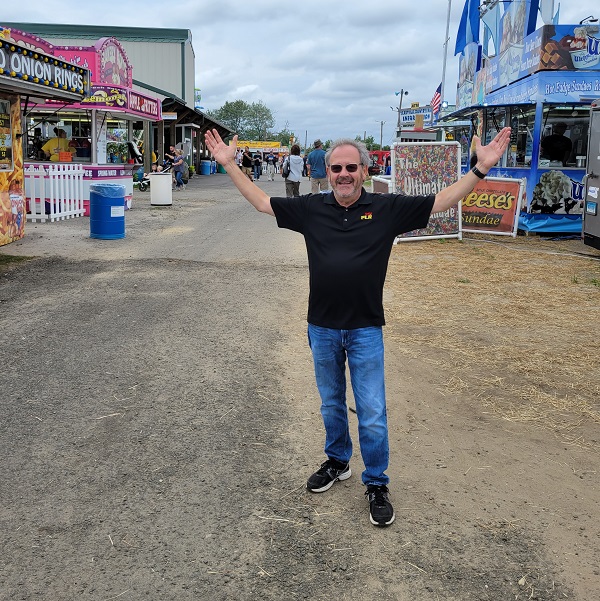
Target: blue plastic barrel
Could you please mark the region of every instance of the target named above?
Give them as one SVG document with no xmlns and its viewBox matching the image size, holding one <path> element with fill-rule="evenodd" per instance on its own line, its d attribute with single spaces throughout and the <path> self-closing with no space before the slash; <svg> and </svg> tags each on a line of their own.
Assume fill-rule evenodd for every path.
<svg viewBox="0 0 600 601">
<path fill-rule="evenodd" d="M 207 160 L 202 160 L 200 164 L 201 170 L 201 175 L 211 175 L 211 162 Z"/>
<path fill-rule="evenodd" d="M 90 185 L 90 237 L 101 239 L 117 239 L 125 237 L 125 186 L 121 184 L 101 183 Z"/>
</svg>

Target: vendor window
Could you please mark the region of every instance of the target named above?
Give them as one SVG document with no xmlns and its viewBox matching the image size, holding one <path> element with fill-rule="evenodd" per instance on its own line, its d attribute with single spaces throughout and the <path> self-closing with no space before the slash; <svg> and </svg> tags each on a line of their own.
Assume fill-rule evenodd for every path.
<svg viewBox="0 0 600 601">
<path fill-rule="evenodd" d="M 525 168 L 531 165 L 532 158 L 533 136 L 535 121 L 535 111 L 533 107 L 519 105 L 508 107 L 496 107 L 488 108 L 485 115 L 484 143 L 488 144 L 503 127 L 511 126 L 511 139 L 505 155 L 501 159 L 497 166 L 515 168 Z"/>
<path fill-rule="evenodd" d="M 534 128 L 535 124 L 535 109 L 526 107 L 512 106 L 510 110 L 511 139 L 506 158 L 506 165 L 509 167 L 531 167 Z"/>
<path fill-rule="evenodd" d="M 91 146 L 91 123 L 86 114 L 70 114 L 65 112 L 59 114 L 55 113 L 49 114 L 43 113 L 31 114 L 27 117 L 26 146 L 26 155 L 28 160 L 53 161 L 89 162 Z"/>
<path fill-rule="evenodd" d="M 510 118 L 509 108 L 504 107 L 490 107 L 485 111 L 484 120 L 484 128 L 482 138 L 482 144 L 488 145 L 501 129 L 509 124 Z M 496 167 L 508 167 L 506 152 L 505 154 L 498 163 Z"/>
<path fill-rule="evenodd" d="M 548 105 L 543 109 L 543 118 L 540 141 L 539 167 L 550 167 L 577 168 L 578 164 L 581 165 L 587 150 L 589 130 L 589 109 L 580 106 Z"/>
</svg>

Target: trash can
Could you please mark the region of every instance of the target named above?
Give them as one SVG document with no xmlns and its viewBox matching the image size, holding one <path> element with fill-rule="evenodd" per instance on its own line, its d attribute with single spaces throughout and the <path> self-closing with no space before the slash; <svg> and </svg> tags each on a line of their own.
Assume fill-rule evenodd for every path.
<svg viewBox="0 0 600 601">
<path fill-rule="evenodd" d="M 90 237 L 100 239 L 119 239 L 125 237 L 125 196 L 126 190 L 124 185 L 120 184 L 103 183 L 90 184 Z"/>
<path fill-rule="evenodd" d="M 211 160 L 211 174 L 213 174 L 217 172 L 217 162 L 213 160 L 212 162 Z"/>
<path fill-rule="evenodd" d="M 211 175 L 211 161 L 207 160 L 202 160 L 200 165 L 201 167 L 201 175 Z"/>
<path fill-rule="evenodd" d="M 172 205 L 172 174 L 169 172 L 154 172 L 150 174 L 149 173 L 151 197 L 150 204 L 158 206 L 167 206 Z"/>
<path fill-rule="evenodd" d="M 227 173 L 225 168 L 220 164 L 218 164 L 217 169 L 218 173 L 225 174 Z"/>
</svg>

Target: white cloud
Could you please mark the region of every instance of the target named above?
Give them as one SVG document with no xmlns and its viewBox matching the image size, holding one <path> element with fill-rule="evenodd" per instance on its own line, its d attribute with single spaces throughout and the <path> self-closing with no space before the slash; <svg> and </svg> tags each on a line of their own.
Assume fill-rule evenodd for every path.
<svg viewBox="0 0 600 601">
<path fill-rule="evenodd" d="M 397 115 L 390 107 L 399 105 L 394 92 L 402 88 L 410 92 L 405 101 L 427 104 L 441 80 L 448 1 L 442 0 L 391 0 L 330 2 L 309 0 L 294 4 L 270 0 L 202 2 L 187 0 L 169 6 L 156 0 L 147 0 L 142 4 L 128 0 L 84 3 L 72 0 L 29 0 L 20 10 L 18 18 L 24 22 L 71 23 L 117 26 L 182 28 L 191 30 L 196 57 L 196 86 L 202 89 L 202 105 L 213 110 L 229 100 L 263 101 L 274 112 L 279 129 L 287 122 L 300 139 L 352 137 L 365 132 L 379 140 L 381 121 L 385 121 L 383 143 L 392 141 Z M 456 34 L 464 1 L 455 0 L 451 4 L 450 34 L 446 75 L 446 98 L 452 102 L 458 76 L 458 62 L 453 55 Z M 596 0 L 561 1 L 561 23 L 576 23 L 591 14 L 600 17 Z"/>
</svg>

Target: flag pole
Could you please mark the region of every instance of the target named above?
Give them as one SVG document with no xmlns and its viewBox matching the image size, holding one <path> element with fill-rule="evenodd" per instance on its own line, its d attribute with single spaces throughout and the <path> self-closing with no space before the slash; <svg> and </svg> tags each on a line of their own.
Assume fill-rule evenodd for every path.
<svg viewBox="0 0 600 601">
<path fill-rule="evenodd" d="M 446 25 L 446 31 L 444 45 L 443 63 L 442 72 L 442 76 L 441 95 L 442 103 L 445 99 L 445 78 L 446 74 L 447 54 L 449 38 L 450 15 L 451 13 L 451 0 L 448 0 L 447 20 Z"/>
<path fill-rule="evenodd" d="M 448 4 L 447 17 L 445 38 L 444 45 L 442 73 L 441 86 L 441 102 L 443 103 L 445 100 L 445 80 L 446 74 L 447 54 L 449 38 L 450 15 L 451 13 L 451 0 L 448 0 Z M 442 128 L 442 141 L 445 141 L 445 130 L 446 129 Z"/>
</svg>

